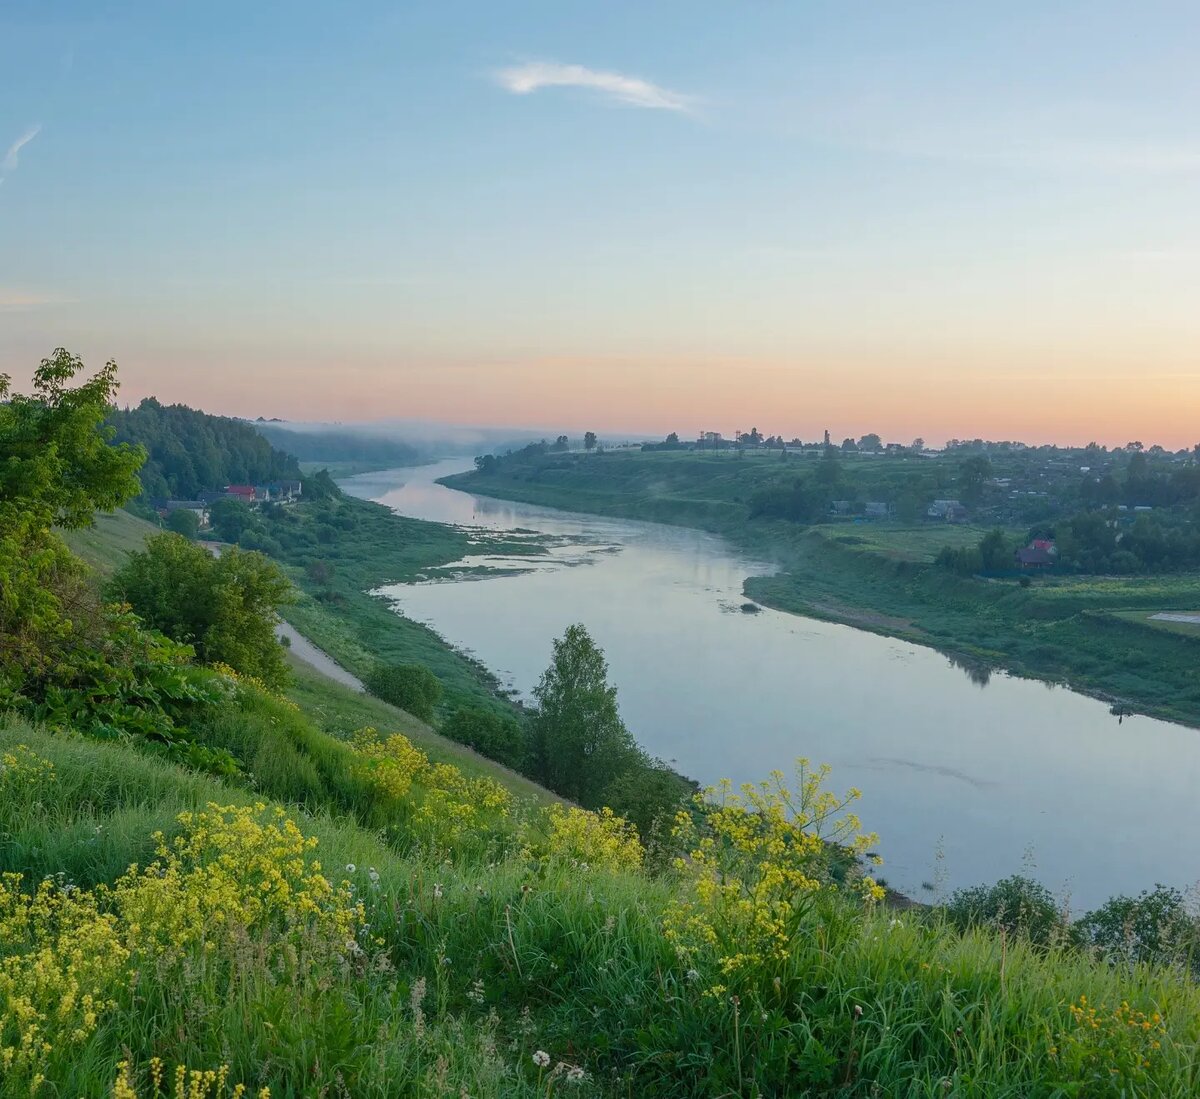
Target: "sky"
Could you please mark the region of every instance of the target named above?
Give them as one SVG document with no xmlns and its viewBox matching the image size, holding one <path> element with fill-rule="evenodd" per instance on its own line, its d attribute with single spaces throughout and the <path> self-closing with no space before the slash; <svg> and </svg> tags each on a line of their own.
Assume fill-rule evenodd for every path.
<svg viewBox="0 0 1200 1099">
<path fill-rule="evenodd" d="M 152 395 L 222 413 L 310 420 L 405 418 L 653 433 L 748 429 L 808 438 L 876 433 L 901 441 L 958 437 L 1188 446 L 1200 439 L 1200 8 L 1198 3 L 1089 3 L 641 2 L 234 3 L 176 4 L 7 0 L 0 8 L 0 368 L 20 381 L 56 346 L 121 367 L 123 401 Z"/>
</svg>

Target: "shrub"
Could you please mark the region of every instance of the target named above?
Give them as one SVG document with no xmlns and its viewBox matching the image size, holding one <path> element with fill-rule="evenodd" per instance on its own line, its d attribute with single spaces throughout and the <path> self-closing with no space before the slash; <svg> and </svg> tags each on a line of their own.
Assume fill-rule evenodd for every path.
<svg viewBox="0 0 1200 1099">
<path fill-rule="evenodd" d="M 279 607 L 292 599 L 292 587 L 275 564 L 259 554 L 230 547 L 217 558 L 201 547 L 175 534 L 162 534 L 148 540 L 145 551 L 131 554 L 127 564 L 114 576 L 109 589 L 115 597 L 126 600 L 144 622 L 175 640 L 193 645 L 200 659 L 207 663 L 222 663 L 277 687 L 288 679 L 287 667 L 274 633 Z"/>
<path fill-rule="evenodd" d="M 993 885 L 983 885 L 957 890 L 945 906 L 944 912 L 951 925 L 963 930 L 974 927 L 989 927 L 1003 930 L 1010 935 L 1021 935 L 1036 943 L 1047 943 L 1064 932 L 1066 925 L 1063 915 L 1049 891 L 1040 883 L 1015 874 Z"/>
<path fill-rule="evenodd" d="M 1180 963 L 1193 967 L 1197 961 L 1197 948 L 1200 944 L 1200 923 L 1188 912 L 1184 898 L 1178 890 L 1157 884 L 1153 891 L 1143 891 L 1138 897 L 1118 896 L 1078 921 L 1074 930 L 1077 941 L 1098 951 L 1111 960 L 1129 962 Z"/>
<path fill-rule="evenodd" d="M 177 508 L 169 513 L 166 522 L 166 528 L 170 531 L 178 534 L 190 540 L 195 540 L 199 531 L 199 520 L 194 512 L 185 508 Z"/>
<path fill-rule="evenodd" d="M 379 665 L 368 675 L 365 682 L 369 691 L 382 700 L 405 710 L 417 718 L 428 722 L 432 719 L 442 693 L 441 683 L 427 666 L 419 664 L 399 664 L 395 665 Z"/>
<path fill-rule="evenodd" d="M 442 726 L 440 731 L 449 738 L 469 746 L 487 757 L 514 768 L 520 768 L 526 753 L 526 739 L 524 730 L 515 718 L 484 707 L 459 707 Z"/>
</svg>

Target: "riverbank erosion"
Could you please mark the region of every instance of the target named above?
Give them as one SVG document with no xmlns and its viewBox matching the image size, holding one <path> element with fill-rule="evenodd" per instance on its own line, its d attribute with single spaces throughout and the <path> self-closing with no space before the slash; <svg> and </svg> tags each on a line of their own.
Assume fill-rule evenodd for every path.
<svg viewBox="0 0 1200 1099">
<path fill-rule="evenodd" d="M 1200 727 L 1200 632 L 1170 632 L 1149 618 L 1154 611 L 1176 609 L 1200 598 L 1200 579 L 1188 574 L 1166 576 L 1038 578 L 1024 587 L 1016 581 L 962 577 L 934 566 L 933 559 L 942 544 L 965 545 L 982 534 L 978 529 L 919 523 L 826 523 L 808 525 L 751 516 L 749 503 L 759 462 L 718 461 L 719 476 L 735 483 L 718 488 L 693 472 L 680 473 L 672 456 L 636 454 L 561 456 L 542 465 L 498 465 L 489 472 L 472 471 L 445 478 L 445 484 L 472 493 L 597 514 L 687 526 L 722 535 L 741 551 L 776 564 L 775 574 L 748 577 L 744 594 L 764 605 L 934 647 L 970 666 L 982 678 L 994 669 L 1065 685 L 1107 702 L 1121 712 L 1137 712 Z"/>
</svg>

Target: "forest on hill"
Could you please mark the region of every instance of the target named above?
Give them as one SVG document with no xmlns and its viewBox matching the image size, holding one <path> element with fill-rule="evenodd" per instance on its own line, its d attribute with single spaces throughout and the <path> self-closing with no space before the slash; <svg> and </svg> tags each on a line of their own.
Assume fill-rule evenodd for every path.
<svg viewBox="0 0 1200 1099">
<path fill-rule="evenodd" d="M 132 408 L 110 408 L 106 419 L 115 431 L 113 441 L 143 447 L 147 456 L 138 473 L 144 496 L 151 498 L 195 499 L 202 491 L 217 491 L 230 484 L 262 484 L 274 481 L 303 479 L 295 457 L 275 447 L 249 423 L 232 418 L 210 415 L 181 404 L 164 405 L 151 396 Z"/>
</svg>

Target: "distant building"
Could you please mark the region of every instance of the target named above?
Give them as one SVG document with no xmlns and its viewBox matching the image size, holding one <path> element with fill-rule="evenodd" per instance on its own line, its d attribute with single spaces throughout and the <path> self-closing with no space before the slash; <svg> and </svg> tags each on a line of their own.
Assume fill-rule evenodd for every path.
<svg viewBox="0 0 1200 1099">
<path fill-rule="evenodd" d="M 227 485 L 224 494 L 227 497 L 239 499 L 248 504 L 254 503 L 256 498 L 256 491 L 254 486 L 250 485 Z"/>
<path fill-rule="evenodd" d="M 867 518 L 876 519 L 885 519 L 889 517 L 891 513 L 891 507 L 887 502 L 870 501 L 865 504 L 864 514 Z"/>
<path fill-rule="evenodd" d="M 1022 569 L 1043 569 L 1052 567 L 1057 563 L 1058 551 L 1054 541 L 1049 539 L 1034 539 L 1026 546 L 1017 549 L 1014 554 L 1015 565 Z"/>
<path fill-rule="evenodd" d="M 961 510 L 965 511 L 958 500 L 950 499 L 935 499 L 928 508 L 926 513 L 929 518 L 948 520 L 951 518 L 951 514 Z"/>
<path fill-rule="evenodd" d="M 191 511 L 202 527 L 208 527 L 209 521 L 209 505 L 204 503 L 204 500 L 164 500 L 161 507 L 156 509 L 164 519 L 174 511 Z"/>
<path fill-rule="evenodd" d="M 852 514 L 852 505 L 851 501 L 845 500 L 835 500 L 831 502 L 831 510 L 832 514 L 842 516 Z"/>
<path fill-rule="evenodd" d="M 1015 562 L 1020 569 L 1042 569 L 1052 567 L 1055 562 L 1055 556 L 1046 550 L 1029 547 L 1023 547 L 1015 550 Z"/>
</svg>

